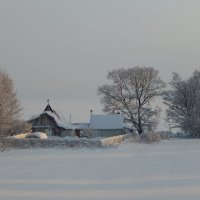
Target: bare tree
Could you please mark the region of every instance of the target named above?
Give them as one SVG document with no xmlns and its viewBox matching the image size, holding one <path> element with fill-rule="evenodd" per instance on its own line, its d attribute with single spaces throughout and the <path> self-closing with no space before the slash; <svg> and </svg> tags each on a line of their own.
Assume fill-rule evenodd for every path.
<svg viewBox="0 0 200 200">
<path fill-rule="evenodd" d="M 21 116 L 20 113 L 22 109 L 20 104 L 16 96 L 16 92 L 14 91 L 14 87 L 12 79 L 9 76 L 6 72 L 4 72 L 0 71 L 0 137 L 8 136 L 9 135 L 13 133 L 17 126 L 18 127 L 19 127 L 19 123 L 21 123 L 20 116 Z"/>
<path fill-rule="evenodd" d="M 170 82 L 171 90 L 165 92 L 163 97 L 164 99 L 164 103 L 168 106 L 167 113 L 167 117 L 170 122 L 175 126 L 173 127 L 179 128 L 188 133 L 194 136 L 200 136 L 200 73 L 199 71 L 195 71 L 191 77 L 187 80 L 182 80 L 182 78 L 177 73 L 173 73 L 172 81 Z"/>
<path fill-rule="evenodd" d="M 136 129 L 139 134 L 141 134 L 145 131 L 151 131 L 156 126 L 157 122 L 157 118 L 160 112 L 159 108 L 152 105 L 154 98 L 159 95 L 161 90 L 164 86 L 163 82 L 159 76 L 159 72 L 153 68 L 149 67 L 141 67 L 137 66 L 132 68 L 126 69 L 119 69 L 109 72 L 107 78 L 112 81 L 111 85 L 106 84 L 98 88 L 98 93 L 101 97 L 101 101 L 104 106 L 104 112 L 111 113 L 115 113 L 119 111 L 125 115 L 127 121 L 133 125 Z"/>
</svg>

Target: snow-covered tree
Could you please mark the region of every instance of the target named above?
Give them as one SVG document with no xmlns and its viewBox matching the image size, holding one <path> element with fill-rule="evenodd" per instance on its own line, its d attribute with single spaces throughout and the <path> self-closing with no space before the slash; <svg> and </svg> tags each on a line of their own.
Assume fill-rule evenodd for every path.
<svg viewBox="0 0 200 200">
<path fill-rule="evenodd" d="M 9 135 L 14 134 L 16 130 L 20 130 L 28 127 L 26 123 L 21 121 L 20 119 L 21 115 L 20 113 L 22 109 L 19 101 L 17 98 L 16 93 L 14 89 L 14 85 L 12 80 L 8 74 L 6 72 L 0 71 L 0 137 L 8 136 Z"/>
<path fill-rule="evenodd" d="M 191 77 L 187 80 L 183 80 L 177 73 L 173 73 L 173 75 L 172 79 L 170 83 L 171 88 L 170 90 L 165 92 L 164 95 L 164 103 L 168 106 L 167 113 L 167 117 L 171 124 L 173 124 L 175 128 L 176 127 L 181 129 L 186 132 L 194 136 L 200 136 L 200 71 L 196 70 Z"/>
<path fill-rule="evenodd" d="M 120 69 L 114 70 L 109 72 L 107 78 L 112 81 L 112 84 L 106 84 L 98 88 L 98 93 L 101 97 L 101 101 L 104 106 L 104 112 L 111 113 L 115 113 L 120 112 L 125 115 L 126 120 L 133 125 L 139 134 L 141 134 L 145 131 L 151 131 L 156 126 L 157 122 L 157 118 L 161 109 L 152 105 L 154 98 L 159 95 L 161 90 L 164 86 L 164 82 L 160 79 L 158 71 L 151 67 L 141 67 L 137 66 L 132 68 L 126 69 Z"/>
</svg>

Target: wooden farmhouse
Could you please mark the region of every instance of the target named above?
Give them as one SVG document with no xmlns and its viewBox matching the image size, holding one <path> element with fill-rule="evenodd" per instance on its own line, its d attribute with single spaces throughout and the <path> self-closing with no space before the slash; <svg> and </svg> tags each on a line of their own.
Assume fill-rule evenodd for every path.
<svg viewBox="0 0 200 200">
<path fill-rule="evenodd" d="M 58 136 L 63 137 L 68 136 L 72 136 L 74 132 L 72 127 L 70 123 L 69 123 L 64 119 L 54 110 L 52 108 L 49 103 L 48 104 L 44 110 L 43 113 L 37 116 L 32 118 L 28 121 L 32 126 L 32 131 L 35 132 L 44 132 L 49 136 Z"/>
</svg>

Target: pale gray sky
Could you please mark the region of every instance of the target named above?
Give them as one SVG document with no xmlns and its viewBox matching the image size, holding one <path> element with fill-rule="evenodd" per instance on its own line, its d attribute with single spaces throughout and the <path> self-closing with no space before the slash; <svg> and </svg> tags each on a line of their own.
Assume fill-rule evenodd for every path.
<svg viewBox="0 0 200 200">
<path fill-rule="evenodd" d="M 26 118 L 35 113 L 41 112 L 45 105 L 47 98 L 68 116 L 72 112 L 72 121 L 87 121 L 89 117 L 89 110 L 93 109 L 95 113 L 100 113 L 102 108 L 96 93 L 97 87 L 105 83 L 107 71 L 115 68 L 139 65 L 153 66 L 160 71 L 160 75 L 165 81 L 169 80 L 173 71 L 175 71 L 186 77 L 190 76 L 195 68 L 199 69 L 200 63 L 200 0 L 194 0 L 75 0 L 0 0 L 0 66 L 4 69 L 11 75 L 15 82 L 15 86 L 24 109 L 24 117 Z"/>
</svg>

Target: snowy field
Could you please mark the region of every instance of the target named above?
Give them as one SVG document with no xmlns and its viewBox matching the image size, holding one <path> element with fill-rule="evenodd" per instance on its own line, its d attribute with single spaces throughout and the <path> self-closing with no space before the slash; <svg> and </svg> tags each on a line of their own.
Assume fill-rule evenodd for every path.
<svg viewBox="0 0 200 200">
<path fill-rule="evenodd" d="M 17 150 L 12 150 L 8 152 L 0 153 L 0 199 L 5 200 L 44 200 L 139 200 L 200 200 L 200 140 L 185 139 L 164 141 L 157 144 L 135 144 L 121 145 L 117 148 L 97 149 L 39 149 Z"/>
</svg>

